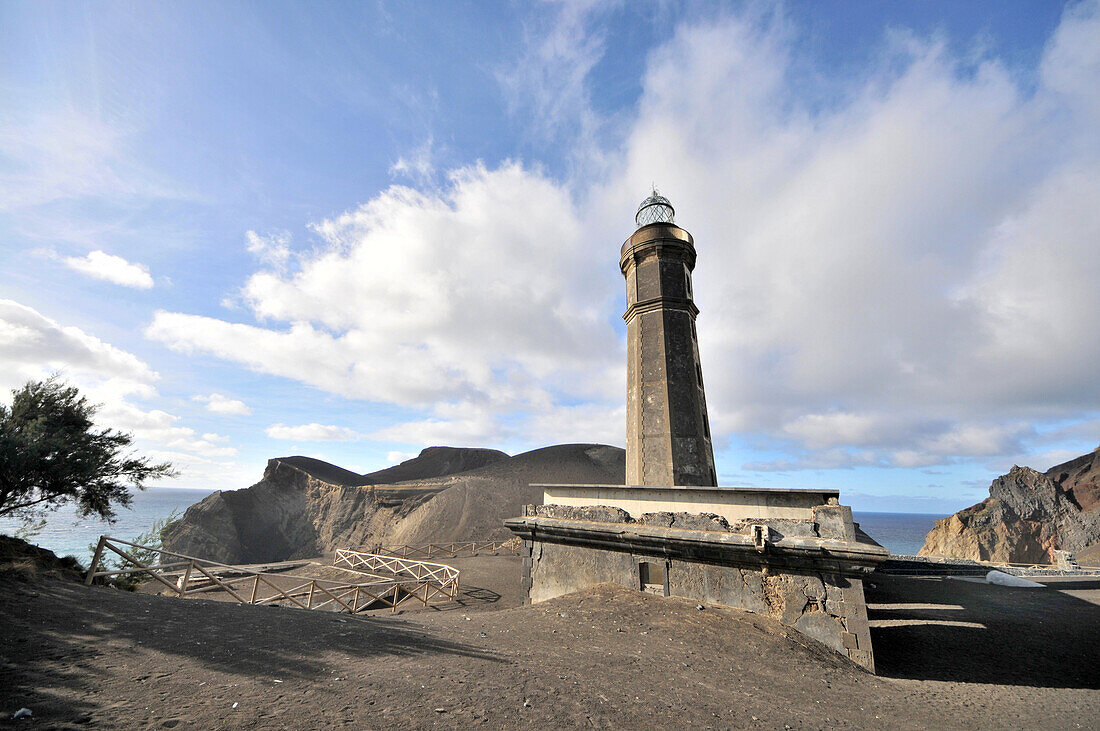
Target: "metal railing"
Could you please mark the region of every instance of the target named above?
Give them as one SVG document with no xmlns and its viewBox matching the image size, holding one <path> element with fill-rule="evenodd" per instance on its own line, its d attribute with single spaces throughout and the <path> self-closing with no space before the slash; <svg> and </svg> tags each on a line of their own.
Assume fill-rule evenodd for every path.
<svg viewBox="0 0 1100 731">
<path fill-rule="evenodd" d="M 184 597 L 210 591 L 222 591 L 240 603 L 253 605 L 288 604 L 304 609 L 346 611 L 353 614 L 369 609 L 390 608 L 392 612 L 408 600 L 415 600 L 427 606 L 431 598 L 439 594 L 453 598 L 458 590 L 458 570 L 449 579 L 454 586 L 451 594 L 428 572 L 425 578 L 416 578 L 413 568 L 407 568 L 404 574 L 385 577 L 364 573 L 365 581 L 352 582 L 259 571 L 245 566 L 225 564 L 141 545 L 101 535 L 85 580 L 90 586 L 95 579 L 134 574 L 143 574 L 162 584 L 175 596 Z M 113 552 L 122 559 L 124 568 L 100 570 L 105 551 Z M 159 563 L 148 563 L 138 559 L 123 546 L 158 556 Z M 287 588 L 279 583 L 290 583 Z"/>
</svg>

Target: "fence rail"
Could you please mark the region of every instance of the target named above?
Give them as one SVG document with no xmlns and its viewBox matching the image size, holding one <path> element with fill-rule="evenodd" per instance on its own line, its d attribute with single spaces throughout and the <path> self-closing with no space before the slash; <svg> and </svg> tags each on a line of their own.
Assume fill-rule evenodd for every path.
<svg viewBox="0 0 1100 731">
<path fill-rule="evenodd" d="M 179 597 L 220 590 L 242 604 L 260 605 L 285 603 L 305 609 L 346 611 L 353 614 L 369 609 L 389 608 L 394 611 L 407 601 L 415 600 L 426 606 L 438 595 L 454 598 L 458 590 L 458 571 L 450 567 L 448 573 L 437 569 L 441 564 L 426 565 L 422 570 L 409 565 L 389 578 L 364 572 L 365 581 L 352 582 L 264 572 L 237 565 L 230 565 L 145 546 L 107 536 L 101 535 L 85 580 L 89 586 L 97 578 L 134 574 L 143 574 L 162 584 L 173 594 Z M 100 570 L 104 555 L 109 550 L 124 561 L 124 568 Z M 160 563 L 143 562 L 125 547 L 156 555 Z M 286 588 L 279 583 L 289 583 L 294 586 Z M 388 560 L 391 558 L 377 555 L 377 559 Z"/>
<path fill-rule="evenodd" d="M 351 549 L 339 549 L 335 552 L 333 565 L 358 571 L 373 572 L 377 571 L 389 573 L 398 577 L 414 579 L 423 585 L 424 600 L 437 596 L 453 599 L 457 596 L 459 589 L 459 570 L 447 565 L 364 552 Z"/>
<path fill-rule="evenodd" d="M 469 541 L 445 543 L 431 543 L 422 545 L 376 546 L 371 551 L 377 555 L 385 555 L 403 558 L 418 557 L 430 558 L 437 557 L 448 557 L 453 558 L 462 555 L 476 555 L 480 553 L 518 553 L 520 542 L 513 538 L 508 539 L 491 541 Z"/>
</svg>

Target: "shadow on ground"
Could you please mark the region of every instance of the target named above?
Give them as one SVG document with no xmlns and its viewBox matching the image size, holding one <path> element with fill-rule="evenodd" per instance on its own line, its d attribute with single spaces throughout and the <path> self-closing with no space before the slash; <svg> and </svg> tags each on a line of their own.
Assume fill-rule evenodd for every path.
<svg viewBox="0 0 1100 731">
<path fill-rule="evenodd" d="M 67 717 L 99 710 L 100 699 L 88 690 L 107 678 L 123 678 L 135 684 L 152 683 L 185 667 L 256 681 L 282 682 L 300 678 L 330 677 L 342 657 L 424 656 L 426 663 L 433 657 L 456 655 L 503 663 L 494 653 L 442 637 L 432 631 L 407 625 L 401 619 L 332 613 L 134 594 L 106 587 L 86 587 L 76 583 L 50 580 L 26 582 L 3 578 L 0 589 L 0 710 L 10 705 L 42 708 L 65 707 Z"/>
<path fill-rule="evenodd" d="M 865 582 L 876 668 L 881 677 L 1054 688 L 1100 689 L 1100 606 L 1064 592 L 1095 590 L 1100 599 L 1100 579 L 1059 582 L 1040 589 L 1009 588 L 946 578 L 915 578 L 874 574 Z"/>
</svg>

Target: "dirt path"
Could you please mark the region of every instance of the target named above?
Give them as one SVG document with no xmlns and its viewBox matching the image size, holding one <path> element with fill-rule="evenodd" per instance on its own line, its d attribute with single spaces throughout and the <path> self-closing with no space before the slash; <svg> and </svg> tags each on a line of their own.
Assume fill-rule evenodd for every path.
<svg viewBox="0 0 1100 731">
<path fill-rule="evenodd" d="M 871 677 L 830 651 L 769 620 L 754 615 L 649 596 L 608 586 L 533 606 L 494 610 L 490 601 L 473 606 L 364 617 L 151 596 L 55 581 L 0 581 L 0 713 L 29 706 L 37 719 L 25 727 L 216 728 L 424 727 L 791 728 L 1100 727 L 1100 605 L 1100 584 L 1034 591 L 1028 595 L 997 587 L 887 577 L 868 590 L 876 652 L 884 677 Z M 497 607 L 512 603 L 510 561 L 481 561 L 482 580 L 468 583 L 501 595 Z"/>
</svg>

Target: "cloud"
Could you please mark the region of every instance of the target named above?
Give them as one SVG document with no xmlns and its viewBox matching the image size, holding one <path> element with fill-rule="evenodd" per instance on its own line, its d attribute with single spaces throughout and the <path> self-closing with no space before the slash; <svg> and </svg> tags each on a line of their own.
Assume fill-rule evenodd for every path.
<svg viewBox="0 0 1100 731">
<path fill-rule="evenodd" d="M 311 423 L 306 425 L 288 426 L 281 424 L 272 425 L 265 430 L 266 434 L 273 439 L 297 441 L 352 441 L 358 439 L 359 435 L 351 429 L 336 426 Z"/>
<path fill-rule="evenodd" d="M 578 177 L 602 168 L 607 149 L 602 143 L 608 123 L 593 107 L 589 79 L 592 71 L 604 56 L 607 33 L 600 27 L 599 18 L 619 3 L 602 3 L 588 0 L 566 1 L 538 6 L 523 46 L 523 55 L 497 70 L 496 76 L 504 92 L 510 114 L 518 121 L 534 143 L 553 147 L 564 156 Z"/>
<path fill-rule="evenodd" d="M 512 429 L 497 421 L 490 409 L 467 402 L 458 404 L 442 403 L 436 407 L 434 416 L 423 420 L 395 424 L 369 434 L 367 438 L 378 441 L 394 442 L 418 445 L 475 446 L 507 440 L 513 437 Z"/>
<path fill-rule="evenodd" d="M 434 181 L 435 167 L 433 163 L 433 139 L 430 135 L 424 143 L 411 152 L 408 156 L 401 156 L 391 165 L 389 172 L 392 177 L 404 176 L 420 185 L 429 185 Z"/>
<path fill-rule="evenodd" d="M 99 428 L 110 428 L 134 434 L 136 450 L 155 459 L 169 459 L 183 471 L 182 479 L 191 484 L 201 484 L 203 476 L 226 471 L 217 461 L 237 456 L 237 449 L 228 445 L 226 437 L 210 433 L 200 435 L 192 428 L 180 425 L 180 418 L 163 410 L 142 408 L 132 401 L 156 399 L 158 395 L 154 386 L 159 377 L 149 366 L 132 354 L 111 345 L 75 327 L 64 326 L 31 308 L 11 300 L 0 300 L 0 397 L 10 402 L 9 392 L 30 380 L 39 380 L 59 372 L 64 381 L 79 388 L 82 394 L 99 406 L 95 419 Z"/>
<path fill-rule="evenodd" d="M 618 399 L 621 375 L 607 379 L 621 347 L 606 314 L 606 281 L 618 276 L 602 252 L 594 250 L 584 238 L 567 192 L 544 176 L 513 162 L 492 170 L 479 165 L 452 172 L 447 188 L 431 194 L 396 185 L 354 211 L 313 226 L 325 245 L 301 260 L 297 271 L 283 273 L 260 271 L 248 279 L 241 295 L 262 326 L 182 313 L 157 312 L 145 334 L 179 351 L 209 353 L 262 372 L 291 378 L 331 393 L 436 412 L 430 420 L 401 431 L 408 439 L 455 437 L 458 420 L 468 428 L 466 439 L 499 437 L 509 431 L 503 421 L 512 412 L 547 409 L 579 399 Z M 456 407 L 476 411 L 476 418 L 456 414 Z M 396 428 L 384 438 L 396 438 Z"/>
<path fill-rule="evenodd" d="M 207 410 L 215 413 L 227 415 L 237 415 L 246 416 L 252 414 L 252 409 L 242 401 L 230 398 L 217 393 L 213 393 L 207 396 L 198 395 L 194 396 L 192 400 L 205 403 Z"/>
<path fill-rule="evenodd" d="M 130 432 L 138 439 L 156 445 L 160 449 L 172 450 L 194 456 L 212 459 L 235 457 L 239 450 L 225 444 L 229 438 L 213 433 L 198 435 L 194 429 L 178 425 L 179 417 L 157 409 L 146 411 L 126 402 L 108 402 L 101 407 L 98 417 L 102 422 L 120 430 Z"/>
<path fill-rule="evenodd" d="M 5 391 L 21 386 L 26 380 L 46 377 L 51 372 L 57 371 L 111 385 L 115 393 L 151 393 L 151 384 L 159 377 L 149 366 L 134 356 L 74 327 L 63 326 L 33 309 L 12 300 L 0 300 L 0 388 Z"/>
<path fill-rule="evenodd" d="M 872 67 L 861 76 L 825 80 L 831 95 L 802 70 L 787 22 L 734 17 L 682 25 L 649 59 L 639 114 L 622 151 L 622 173 L 601 185 L 591 196 L 596 210 L 621 210 L 654 179 L 677 205 L 680 220 L 695 236 L 699 257 L 695 278 L 703 368 L 708 375 L 708 404 L 719 439 L 732 433 L 763 438 L 789 457 L 751 465 L 754 470 L 940 464 L 1025 451 L 1036 434 L 1017 425 L 1051 419 L 1086 420 L 1100 408 L 1100 380 L 1094 378 L 1100 339 L 1083 336 L 1097 325 L 1100 222 L 1100 140 L 1093 134 L 1100 84 L 1095 43 L 1096 3 L 1071 8 L 1045 52 L 1037 90 L 1027 91 L 997 58 L 955 59 L 942 43 L 899 34 L 887 37 Z"/>
<path fill-rule="evenodd" d="M 606 162 L 563 184 L 532 164 L 469 165 L 450 172 L 443 187 L 425 192 L 396 184 L 350 212 L 313 225 L 321 245 L 282 269 L 256 271 L 241 288 L 251 317 L 237 323 L 180 312 L 157 312 L 146 334 L 178 351 L 204 353 L 334 393 L 418 410 L 416 418 L 373 432 L 369 438 L 413 442 L 544 441 L 585 431 L 609 439 L 622 430 L 623 340 L 614 328 L 624 299 L 615 260 L 635 206 L 653 181 L 672 199 L 699 252 L 694 291 L 702 312 L 698 325 L 712 427 L 719 445 L 736 435 L 777 456 L 753 461 L 746 470 L 905 467 L 994 460 L 1052 447 L 1041 440 L 1048 424 L 1088 424 L 1100 411 L 1100 338 L 1094 337 L 1100 305 L 1100 137 L 1099 4 L 1071 5 L 1046 48 L 1033 78 L 1023 78 L 983 48 L 956 56 L 944 42 L 903 32 L 888 32 L 862 68 L 837 73 L 808 62 L 795 25 L 781 13 L 715 16 L 682 22 L 648 55 L 634 116 L 610 127 L 591 115 L 590 75 L 602 56 L 604 43 L 588 5 L 553 5 L 521 64 L 500 76 L 517 118 L 536 120 L 535 134 Z"/>
<path fill-rule="evenodd" d="M 414 452 L 390 451 L 386 453 L 386 463 L 392 465 L 396 465 L 414 458 L 418 456 L 418 453 Z"/>
<path fill-rule="evenodd" d="M 108 194 L 132 194 L 137 192 L 134 164 L 121 152 L 126 132 L 97 118 L 85 115 L 73 108 L 47 111 L 22 117 L 5 116 L 0 122 L 0 153 L 15 164 L 6 164 L 0 172 L 0 211 L 45 203 L 56 200 Z"/>
<path fill-rule="evenodd" d="M 290 247 L 291 233 L 284 231 L 262 236 L 254 231 L 250 230 L 246 232 L 247 250 L 255 256 L 261 263 L 279 270 L 284 269 L 290 261 L 292 254 Z"/>
<path fill-rule="evenodd" d="M 97 249 L 83 257 L 67 257 L 62 260 L 69 268 L 96 279 L 107 281 L 123 286 L 140 289 L 149 289 L 155 285 L 146 265 L 132 263 L 121 257 L 108 254 Z"/>
</svg>

